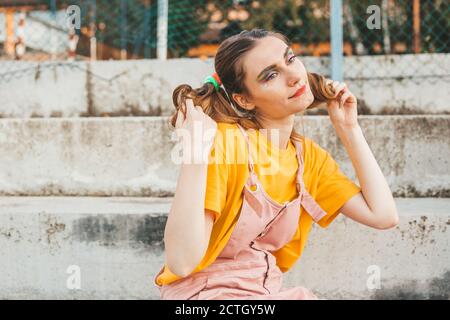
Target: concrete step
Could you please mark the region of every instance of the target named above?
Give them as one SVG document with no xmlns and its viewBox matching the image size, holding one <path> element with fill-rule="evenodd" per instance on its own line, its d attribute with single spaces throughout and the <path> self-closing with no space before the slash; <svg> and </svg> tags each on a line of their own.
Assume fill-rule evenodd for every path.
<svg viewBox="0 0 450 320">
<path fill-rule="evenodd" d="M 111 118 L 82 118 L 0 119 L 0 195 L 15 196 L 48 196 L 55 195 L 78 196 L 147 196 L 156 197 L 173 196 L 180 167 L 170 158 L 176 142 L 172 139 L 167 117 L 115 117 Z M 416 116 L 359 116 L 360 122 L 367 140 L 395 196 L 400 197 L 450 197 L 450 115 L 420 115 Z M 314 140 L 332 155 L 339 163 L 343 172 L 355 180 L 354 170 L 327 116 L 305 116 L 296 118 L 295 126 L 297 131 Z"/>
<path fill-rule="evenodd" d="M 0 299 L 158 299 L 158 289 L 152 285 L 152 279 L 164 262 L 163 245 L 163 233 L 166 219 L 172 198 L 78 197 L 0 197 L 0 295 Z M 401 223 L 394 229 L 380 231 L 355 223 L 341 214 L 327 230 L 314 226 L 303 255 L 294 267 L 285 275 L 284 286 L 305 285 L 321 296 L 328 299 L 433 298 L 449 299 L 450 277 L 450 198 L 396 198 Z"/>
</svg>

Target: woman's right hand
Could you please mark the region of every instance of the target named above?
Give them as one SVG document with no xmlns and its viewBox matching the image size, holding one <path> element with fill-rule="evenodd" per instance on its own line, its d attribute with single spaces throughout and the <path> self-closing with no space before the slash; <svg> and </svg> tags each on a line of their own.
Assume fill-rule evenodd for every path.
<svg viewBox="0 0 450 320">
<path fill-rule="evenodd" d="M 177 117 L 175 125 L 175 131 L 179 139 L 182 138 L 183 158 L 183 163 L 208 164 L 208 156 L 212 147 L 217 130 L 217 123 L 212 118 L 205 114 L 200 106 L 194 106 L 192 99 L 186 99 L 186 104 L 181 106 L 177 113 Z M 186 109 L 186 118 L 185 120 L 181 108 Z"/>
</svg>

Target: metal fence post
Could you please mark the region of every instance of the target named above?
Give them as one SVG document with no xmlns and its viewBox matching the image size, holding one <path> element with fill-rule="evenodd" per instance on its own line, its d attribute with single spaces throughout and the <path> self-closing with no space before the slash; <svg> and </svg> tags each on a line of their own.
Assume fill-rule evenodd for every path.
<svg viewBox="0 0 450 320">
<path fill-rule="evenodd" d="M 330 0 L 330 27 L 331 49 L 331 79 L 339 81 L 343 81 L 343 33 L 342 4 L 342 0 Z"/>
<path fill-rule="evenodd" d="M 50 46 L 51 60 L 55 60 L 56 56 L 56 36 L 54 28 L 50 28 Z M 55 21 L 56 23 L 56 0 L 51 0 L 50 3 L 51 16 L 54 23 Z"/>
<path fill-rule="evenodd" d="M 144 51 L 144 58 L 149 60 L 151 53 L 150 47 L 151 43 L 151 30 L 150 26 L 151 20 L 151 13 L 150 0 L 145 0 L 144 5 L 145 8 L 143 25 Z"/>
<path fill-rule="evenodd" d="M 168 24 L 168 0 L 158 0 L 158 9 L 157 32 L 157 59 L 163 60 L 167 60 L 167 46 Z"/>
<path fill-rule="evenodd" d="M 93 61 L 97 60 L 97 49 L 96 28 L 96 11 L 97 7 L 96 4 L 96 0 L 90 0 L 88 4 L 87 3 L 89 10 L 89 32 L 90 54 L 90 60 Z"/>
<path fill-rule="evenodd" d="M 121 33 L 120 38 L 121 36 L 120 45 L 121 49 L 120 52 L 121 60 L 126 60 L 127 58 L 127 1 L 123 0 L 121 0 L 120 7 L 120 17 Z"/>
</svg>

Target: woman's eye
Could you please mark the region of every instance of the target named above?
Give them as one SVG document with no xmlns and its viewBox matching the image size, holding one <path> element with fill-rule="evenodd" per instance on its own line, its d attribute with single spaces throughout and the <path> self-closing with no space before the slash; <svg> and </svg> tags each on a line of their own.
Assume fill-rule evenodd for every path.
<svg viewBox="0 0 450 320">
<path fill-rule="evenodd" d="M 275 75 L 275 73 L 271 73 L 266 79 L 266 81 L 268 81 L 272 79 L 274 78 L 271 76 Z"/>
<path fill-rule="evenodd" d="M 271 73 L 265 80 L 265 81 L 269 81 L 270 80 L 274 78 L 272 76 L 276 74 L 277 73 Z M 296 57 L 296 55 L 292 55 L 294 56 L 290 57 L 288 61 L 289 61 L 289 63 L 293 62 L 293 61 Z"/>
</svg>

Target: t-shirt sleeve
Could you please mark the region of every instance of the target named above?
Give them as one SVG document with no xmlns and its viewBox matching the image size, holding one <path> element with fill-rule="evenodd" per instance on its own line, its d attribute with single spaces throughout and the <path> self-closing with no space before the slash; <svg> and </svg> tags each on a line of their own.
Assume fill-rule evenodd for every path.
<svg viewBox="0 0 450 320">
<path fill-rule="evenodd" d="M 328 213 L 317 223 L 322 227 L 327 227 L 337 216 L 340 213 L 339 210 L 348 200 L 361 191 L 361 188 L 355 183 L 342 173 L 337 163 L 328 152 L 312 141 L 312 146 L 315 162 L 314 166 L 317 166 L 317 192 L 314 198 L 321 208 Z"/>
<path fill-rule="evenodd" d="M 214 223 L 218 220 L 224 208 L 226 199 L 227 191 L 228 168 L 225 156 L 224 143 L 223 136 L 218 129 L 214 142 L 210 152 L 207 172 L 207 176 L 205 200 L 205 208 L 214 211 Z"/>
</svg>

